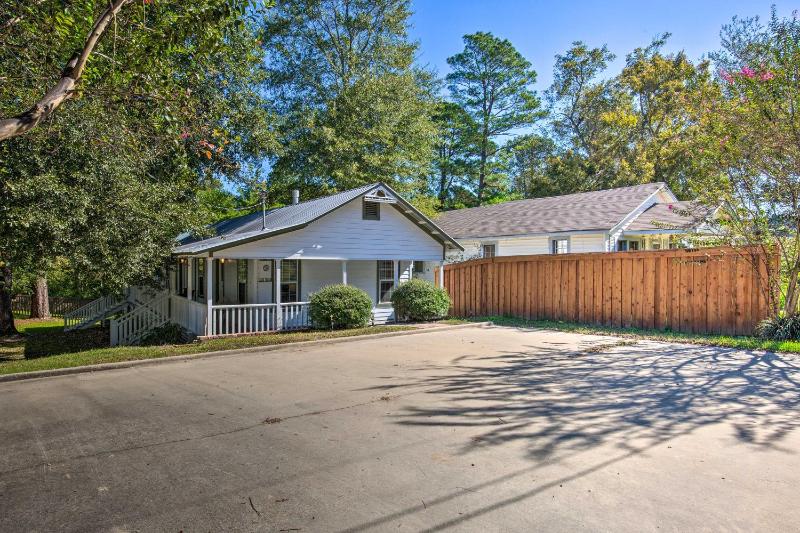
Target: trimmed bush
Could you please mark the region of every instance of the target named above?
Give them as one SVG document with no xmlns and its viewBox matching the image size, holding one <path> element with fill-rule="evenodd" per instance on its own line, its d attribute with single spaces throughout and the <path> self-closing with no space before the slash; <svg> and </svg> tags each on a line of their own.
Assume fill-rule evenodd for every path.
<svg viewBox="0 0 800 533">
<path fill-rule="evenodd" d="M 450 299 L 445 289 L 435 287 L 429 282 L 419 279 L 413 279 L 401 285 L 392 293 L 391 300 L 397 316 L 400 320 L 409 320 L 424 321 L 442 318 L 447 315 L 450 305 Z"/>
<path fill-rule="evenodd" d="M 336 329 L 364 327 L 370 322 L 372 311 L 372 301 L 368 294 L 361 289 L 348 285 L 337 284 L 325 287 L 311 296 L 310 301 L 310 317 L 315 328 L 322 329 Z"/>
<path fill-rule="evenodd" d="M 140 340 L 139 344 L 143 346 L 174 345 L 192 343 L 196 338 L 193 333 L 179 325 L 172 323 L 167 323 L 146 333 Z"/>
<path fill-rule="evenodd" d="M 769 340 L 781 341 L 788 340 L 800 340 L 800 315 L 796 315 L 791 317 L 783 316 L 769 318 L 764 320 L 758 325 L 757 330 L 758 335 L 763 338 Z"/>
</svg>

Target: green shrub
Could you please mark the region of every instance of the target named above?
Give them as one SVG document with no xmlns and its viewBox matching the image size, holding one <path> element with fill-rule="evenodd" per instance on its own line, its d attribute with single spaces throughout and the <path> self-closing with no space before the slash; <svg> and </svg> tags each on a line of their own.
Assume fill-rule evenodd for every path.
<svg viewBox="0 0 800 533">
<path fill-rule="evenodd" d="M 356 287 L 338 284 L 325 287 L 311 296 L 310 301 L 310 317 L 315 328 L 322 329 L 335 329 L 364 327 L 370 322 L 372 310 L 372 300 L 366 292 Z"/>
<path fill-rule="evenodd" d="M 193 333 L 179 325 L 172 323 L 167 323 L 146 333 L 140 340 L 139 344 L 144 346 L 167 345 L 187 344 L 194 341 L 196 337 Z"/>
<path fill-rule="evenodd" d="M 421 279 L 413 279 L 401 285 L 393 292 L 391 299 L 397 317 L 401 320 L 415 320 L 422 321 L 438 319 L 446 316 L 450 306 L 450 298 L 445 290 Z"/>
<path fill-rule="evenodd" d="M 800 315 L 796 315 L 791 317 L 783 316 L 769 318 L 764 320 L 758 325 L 757 330 L 758 335 L 764 339 L 780 341 L 789 340 L 800 340 Z"/>
</svg>

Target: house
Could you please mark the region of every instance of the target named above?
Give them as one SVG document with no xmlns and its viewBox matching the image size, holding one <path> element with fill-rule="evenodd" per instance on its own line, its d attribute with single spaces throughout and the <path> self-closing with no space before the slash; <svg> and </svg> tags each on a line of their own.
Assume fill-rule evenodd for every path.
<svg viewBox="0 0 800 533">
<path fill-rule="evenodd" d="M 111 344 L 131 344 L 152 329 L 168 322 L 178 323 L 199 336 L 233 335 L 309 327 L 308 300 L 312 294 L 325 286 L 338 283 L 349 284 L 363 289 L 373 300 L 373 323 L 380 324 L 395 319 L 390 297 L 394 288 L 409 278 L 422 278 L 433 282 L 435 268 L 443 265 L 447 252 L 463 250 L 457 242 L 384 183 L 376 183 L 302 203 L 294 193 L 292 205 L 245 215 L 217 223 L 209 228 L 209 235 L 203 238 L 181 235 L 173 251 L 174 267 L 170 269 L 168 289 L 159 291 L 131 287 L 125 295 L 104 297 L 65 317 L 65 329 L 76 329 L 115 315 L 111 322 Z"/>
<path fill-rule="evenodd" d="M 653 250 L 683 246 L 687 234 L 703 230 L 703 225 L 694 214 L 699 210 L 690 203 L 679 201 L 665 183 L 660 182 L 619 188 L 551 197 L 520 200 L 472 208 L 444 212 L 435 220 L 440 227 L 459 242 L 465 251 L 449 250 L 447 258 L 450 262 L 478 257 L 639 250 Z"/>
</svg>

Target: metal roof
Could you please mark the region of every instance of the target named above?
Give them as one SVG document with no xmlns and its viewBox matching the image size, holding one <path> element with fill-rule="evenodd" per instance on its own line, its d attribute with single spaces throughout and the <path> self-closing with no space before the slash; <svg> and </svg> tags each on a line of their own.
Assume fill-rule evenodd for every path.
<svg viewBox="0 0 800 533">
<path fill-rule="evenodd" d="M 262 231 L 262 215 L 260 211 L 221 221 L 209 227 L 213 236 L 205 238 L 195 238 L 184 236 L 178 238 L 178 246 L 172 250 L 174 254 L 193 254 L 213 251 L 299 229 L 307 225 L 315 220 L 379 187 L 386 189 L 392 193 L 403 207 L 401 211 L 405 215 L 427 223 L 418 225 L 437 240 L 460 249 L 460 245 L 432 221 L 413 207 L 388 186 L 379 182 L 371 184 L 312 200 L 267 211 L 264 223 L 265 227 Z"/>
<path fill-rule="evenodd" d="M 664 182 L 651 183 L 619 188 L 549 197 L 519 200 L 478 207 L 444 212 L 436 219 L 436 223 L 449 234 L 456 238 L 468 238 L 513 236 L 594 230 L 607 231 L 613 228 L 651 196 L 662 189 L 672 195 Z"/>
</svg>

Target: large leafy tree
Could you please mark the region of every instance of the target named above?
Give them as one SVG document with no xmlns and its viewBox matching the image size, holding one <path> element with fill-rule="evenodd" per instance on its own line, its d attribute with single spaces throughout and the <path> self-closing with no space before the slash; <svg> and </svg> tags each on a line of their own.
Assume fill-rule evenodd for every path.
<svg viewBox="0 0 800 533">
<path fill-rule="evenodd" d="M 793 316 L 800 312 L 800 112 L 800 21 L 796 17 L 780 18 L 774 13 L 766 25 L 755 19 L 737 19 L 722 30 L 723 49 L 712 56 L 719 69 L 719 84 L 703 93 L 697 115 L 701 127 L 694 159 L 708 171 L 697 175 L 693 184 L 702 201 L 711 206 L 723 206 L 723 215 L 715 219 L 721 238 L 731 244 L 748 244 L 780 256 L 783 277 L 772 276 L 769 294 L 777 305 L 779 293 L 783 315 Z"/>
<path fill-rule="evenodd" d="M 492 175 L 492 164 L 502 145 L 501 141 L 513 131 L 532 126 L 541 115 L 539 110 L 540 102 L 532 87 L 537 75 L 529 63 L 514 47 L 509 40 L 497 38 L 490 33 L 479 32 L 464 36 L 465 49 L 447 60 L 452 71 L 446 76 L 452 99 L 471 116 L 476 128 L 474 133 L 478 146 L 478 162 L 476 191 L 477 203 L 481 204 L 484 200 L 487 184 Z"/>
<path fill-rule="evenodd" d="M 7 300 L 12 268 L 44 274 L 53 261 L 62 258 L 105 291 L 115 290 L 135 280 L 151 278 L 170 250 L 175 234 L 201 225 L 204 210 L 196 193 L 217 185 L 220 178 L 246 179 L 260 157 L 274 148 L 270 114 L 259 88 L 264 75 L 259 43 L 262 12 L 256 4 L 211 0 L 189 4 L 167 1 L 123 6 L 94 47 L 79 81 L 60 106 L 51 110 L 39 125 L 0 143 L 0 261 L 4 270 L 0 285 L 0 333 L 14 331 Z M 13 73 L 15 84 L 0 84 L 0 116 L 9 116 L 39 98 L 42 88 L 60 83 L 57 65 L 68 61 L 109 4 L 87 2 L 74 5 L 42 0 L 27 7 L 1 35 L 0 72 Z"/>
<path fill-rule="evenodd" d="M 413 66 L 416 45 L 407 38 L 407 26 L 410 13 L 408 0 L 287 0 L 279 3 L 269 21 L 265 41 L 270 72 L 270 95 L 283 118 L 280 136 L 283 147 L 271 170 L 271 192 L 274 197 L 288 196 L 288 189 L 299 188 L 305 198 L 380 180 L 385 181 L 406 190 L 420 186 L 428 172 L 436 130 L 431 119 L 433 102 L 431 75 Z"/>
<path fill-rule="evenodd" d="M 477 128 L 471 116 L 459 105 L 449 101 L 441 101 L 437 105 L 433 118 L 439 132 L 434 148 L 433 172 L 431 178 L 431 188 L 434 192 L 441 207 L 451 207 L 454 203 L 456 189 L 462 189 L 468 187 L 476 174 L 476 161 L 475 157 L 478 152 L 478 140 L 476 136 Z"/>
</svg>

